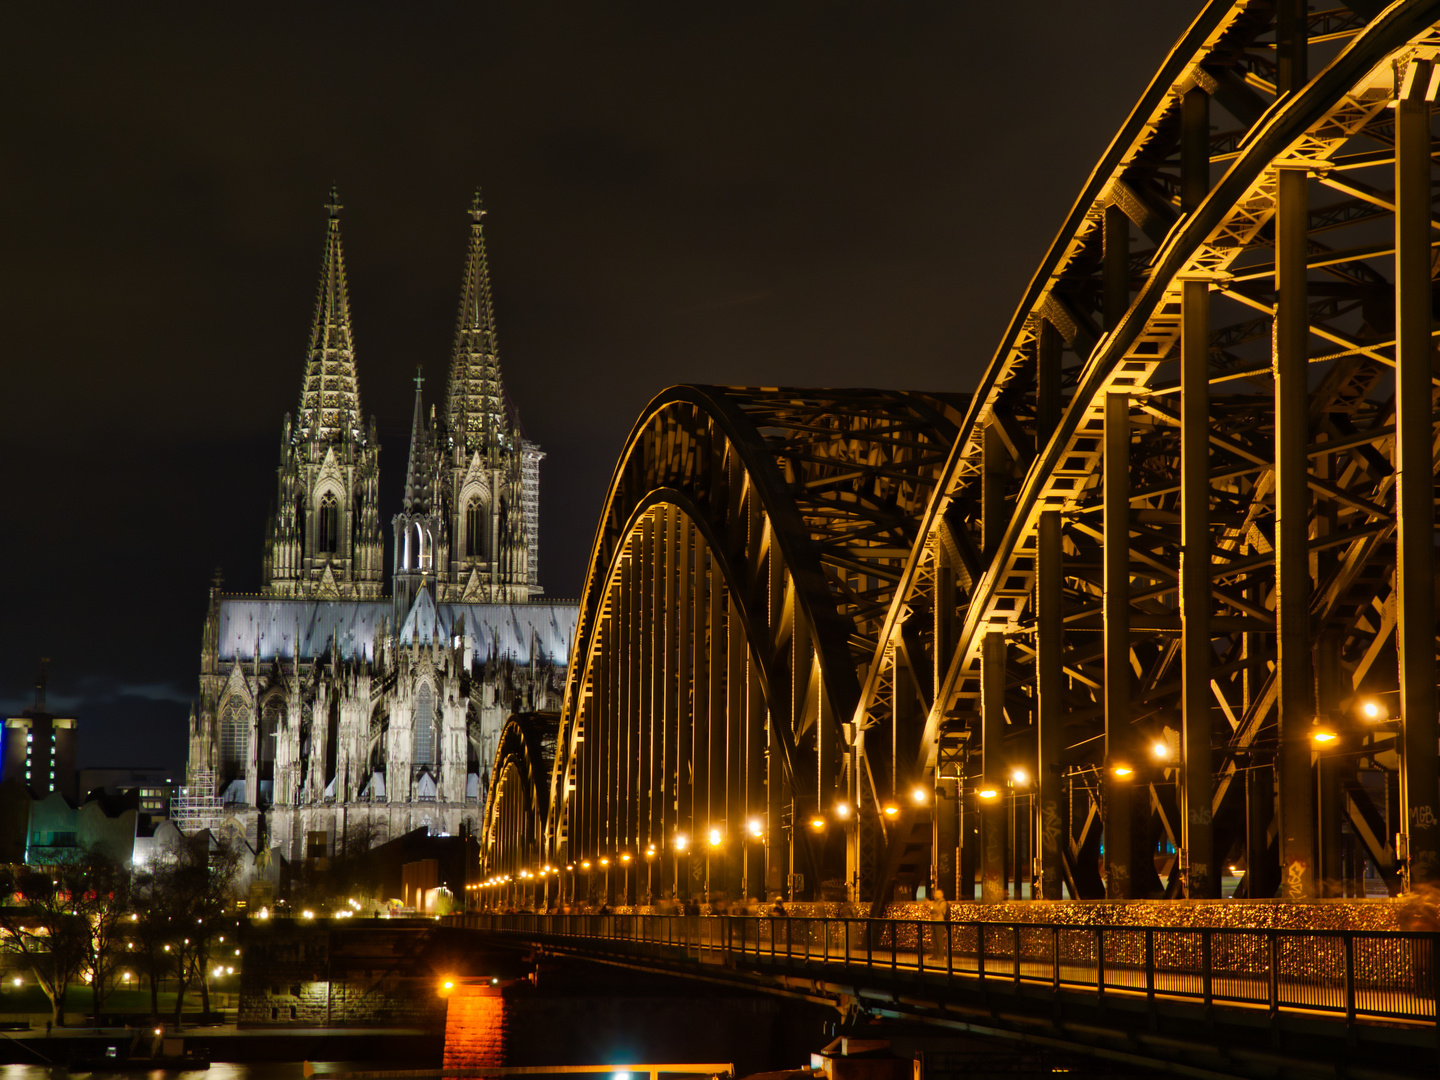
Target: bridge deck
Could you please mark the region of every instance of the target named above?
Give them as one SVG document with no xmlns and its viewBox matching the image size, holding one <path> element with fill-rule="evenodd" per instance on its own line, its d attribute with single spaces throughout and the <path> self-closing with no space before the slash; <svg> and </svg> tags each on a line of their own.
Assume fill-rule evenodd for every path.
<svg viewBox="0 0 1440 1080">
<path fill-rule="evenodd" d="M 952 1004 L 988 1000 L 991 1016 L 998 1016 L 992 1004 L 996 990 L 1052 1014 L 1058 1026 L 1084 1028 L 1078 1016 L 1059 1026 L 1060 1001 L 1111 1005 L 1109 1012 L 1158 1036 L 1157 1009 L 1168 1008 L 1178 1018 L 1180 1030 L 1200 1019 L 1216 1042 L 1215 1018 L 1252 1033 L 1262 1028 L 1274 1028 L 1273 1045 L 1279 1045 L 1281 1026 L 1306 1034 L 1292 1041 L 1294 1062 L 1329 1054 L 1327 1039 L 1352 1048 L 1370 1038 L 1389 1047 L 1374 1076 L 1434 1075 L 1440 1028 L 1436 1017 L 1439 935 L 1423 932 L 1066 925 L 842 918 L 630 915 L 464 915 L 453 921 L 558 950 L 630 961 L 659 970 L 726 976 L 811 990 L 815 995 L 836 999 L 845 992 L 863 1000 L 913 1004 L 933 1003 L 929 1018 L 952 1014 Z M 1034 1022 L 1011 1016 L 1022 1028 Z M 925 1019 L 925 1008 L 906 1014 Z"/>
</svg>

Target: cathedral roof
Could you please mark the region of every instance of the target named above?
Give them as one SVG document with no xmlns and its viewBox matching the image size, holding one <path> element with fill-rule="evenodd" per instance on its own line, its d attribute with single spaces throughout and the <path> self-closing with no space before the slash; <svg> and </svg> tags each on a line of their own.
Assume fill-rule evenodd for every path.
<svg viewBox="0 0 1440 1080">
<path fill-rule="evenodd" d="M 336 190 L 332 188 L 329 204 L 326 237 L 316 306 L 309 342 L 296 430 L 299 438 L 313 437 L 325 443 L 360 437 L 361 411 L 345 269 L 338 214 L 341 208 Z"/>
<path fill-rule="evenodd" d="M 471 451 L 488 448 L 512 427 L 501 372 L 482 220 L 485 212 L 477 189 L 469 213 L 472 220 L 451 369 L 446 418 L 454 438 Z"/>
<path fill-rule="evenodd" d="M 380 625 L 392 612 L 391 601 L 326 601 L 253 597 L 223 597 L 219 603 L 218 660 L 252 660 L 258 655 L 263 663 L 278 659 L 308 661 L 324 656 L 333 640 L 342 660 L 373 659 L 375 637 Z M 474 641 L 476 658 L 494 657 L 524 662 L 531 659 L 532 642 L 537 660 L 566 664 L 578 614 L 578 604 L 504 604 L 432 603 L 433 621 L 422 628 L 449 640 L 461 622 Z M 402 632 L 401 641 L 414 641 Z"/>
</svg>

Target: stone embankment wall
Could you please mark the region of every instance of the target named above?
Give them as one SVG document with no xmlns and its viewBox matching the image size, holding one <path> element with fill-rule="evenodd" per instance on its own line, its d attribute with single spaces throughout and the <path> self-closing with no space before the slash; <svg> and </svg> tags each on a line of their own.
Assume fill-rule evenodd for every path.
<svg viewBox="0 0 1440 1080">
<path fill-rule="evenodd" d="M 339 928 L 319 922 L 275 919 L 263 922 L 252 921 L 246 935 L 238 1014 L 240 1025 L 399 1027 L 441 1029 L 446 1004 L 438 992 L 430 954 L 433 923 L 392 925 L 367 921 Z"/>
</svg>

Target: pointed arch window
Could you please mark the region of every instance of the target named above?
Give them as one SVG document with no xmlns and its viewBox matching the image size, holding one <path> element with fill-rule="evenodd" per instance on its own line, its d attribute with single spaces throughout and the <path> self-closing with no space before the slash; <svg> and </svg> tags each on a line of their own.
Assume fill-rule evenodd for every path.
<svg viewBox="0 0 1440 1080">
<path fill-rule="evenodd" d="M 420 522 L 416 522 L 413 527 L 415 538 L 414 549 L 417 555 L 415 567 L 421 570 L 428 570 L 432 569 L 433 541 L 431 535 Z"/>
<path fill-rule="evenodd" d="M 338 551 L 338 534 L 339 530 L 338 505 L 333 494 L 327 493 L 321 500 L 317 522 L 318 534 L 317 551 L 321 553 L 333 553 Z"/>
<path fill-rule="evenodd" d="M 483 504 L 479 498 L 474 498 L 467 504 L 465 526 L 466 548 L 465 553 L 467 557 L 478 557 L 483 555 L 485 544 L 485 516 Z"/>
<path fill-rule="evenodd" d="M 431 687 L 427 683 L 419 688 L 415 714 L 413 763 L 416 768 L 425 767 L 434 768 L 435 762 L 434 702 Z"/>
<path fill-rule="evenodd" d="M 236 702 L 231 702 L 225 707 L 220 727 L 221 775 L 227 779 L 245 776 L 248 760 L 248 712 Z"/>
</svg>

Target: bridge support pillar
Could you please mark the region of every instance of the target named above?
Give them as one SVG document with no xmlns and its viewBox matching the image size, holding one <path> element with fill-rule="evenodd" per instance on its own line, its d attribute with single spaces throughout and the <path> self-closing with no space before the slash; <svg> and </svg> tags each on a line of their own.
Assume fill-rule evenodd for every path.
<svg viewBox="0 0 1440 1080">
<path fill-rule="evenodd" d="M 1315 896 L 1313 799 L 1311 757 L 1314 705 L 1310 668 L 1309 615 L 1311 584 L 1309 565 L 1308 415 L 1307 192 L 1307 171 L 1302 167 L 1281 167 L 1278 176 L 1276 236 L 1275 393 L 1276 574 L 1277 676 L 1279 721 L 1278 780 L 1280 792 L 1282 899 L 1307 900 Z"/>
<path fill-rule="evenodd" d="M 983 639 L 981 665 L 981 714 L 983 769 L 980 821 L 982 902 L 997 903 L 1006 900 L 1006 808 L 1002 793 L 1006 791 L 1005 762 L 1003 756 L 1003 741 L 1005 729 L 1004 696 L 1006 681 L 1006 642 L 1003 633 L 991 630 Z"/>
<path fill-rule="evenodd" d="M 1131 726 L 1131 691 L 1129 589 L 1129 471 L 1130 443 L 1129 396 L 1123 393 L 1108 393 L 1105 398 L 1103 499 L 1104 519 L 1103 623 L 1106 820 L 1104 834 L 1108 899 L 1132 898 L 1135 829 L 1132 801 L 1136 799 L 1135 784 L 1137 764 L 1133 757 Z"/>
<path fill-rule="evenodd" d="M 1187 897 L 1194 899 L 1216 896 L 1212 825 L 1212 716 L 1210 611 L 1211 607 L 1209 499 L 1209 285 L 1205 280 L 1187 280 L 1182 284 L 1181 431 L 1181 530 L 1180 597 L 1182 628 L 1182 753 L 1179 765 L 1181 800 L 1181 876 Z"/>
<path fill-rule="evenodd" d="M 1404 84 L 1408 91 L 1396 106 L 1396 276 L 1397 542 L 1398 644 L 1401 729 L 1403 748 L 1401 830 L 1407 831 L 1409 885 L 1431 885 L 1440 880 L 1440 777 L 1437 771 L 1437 718 L 1434 577 L 1434 493 L 1432 408 L 1434 404 L 1433 373 L 1434 342 L 1431 337 L 1431 154 L 1430 107 L 1425 97 L 1432 65 L 1416 62 Z"/>
<path fill-rule="evenodd" d="M 1033 771 L 1039 820 L 1039 896 L 1047 900 L 1062 900 L 1062 844 L 1065 840 L 1062 824 L 1062 748 L 1063 696 L 1062 527 L 1060 511 L 1046 510 L 1040 515 L 1038 544 L 1036 652 L 1037 714 L 1037 757 Z"/>
</svg>

